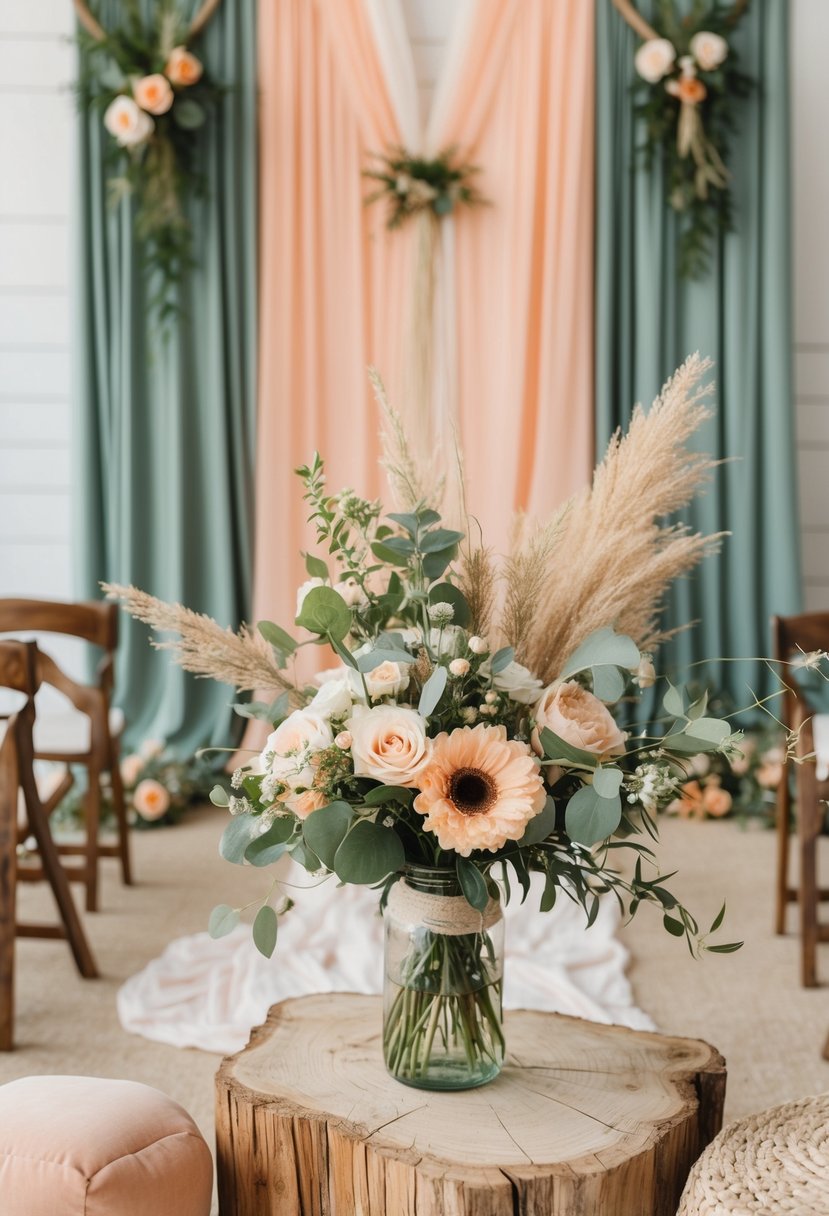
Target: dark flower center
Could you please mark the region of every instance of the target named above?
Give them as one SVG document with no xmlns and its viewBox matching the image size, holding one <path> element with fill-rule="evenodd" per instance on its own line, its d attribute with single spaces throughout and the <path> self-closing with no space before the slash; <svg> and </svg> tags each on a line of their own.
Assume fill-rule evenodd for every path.
<svg viewBox="0 0 829 1216">
<path fill-rule="evenodd" d="M 449 788 L 449 797 L 458 811 L 467 816 L 472 816 L 486 813 L 496 801 L 497 789 L 490 775 L 480 769 L 463 768 L 456 771 L 452 776 Z"/>
</svg>

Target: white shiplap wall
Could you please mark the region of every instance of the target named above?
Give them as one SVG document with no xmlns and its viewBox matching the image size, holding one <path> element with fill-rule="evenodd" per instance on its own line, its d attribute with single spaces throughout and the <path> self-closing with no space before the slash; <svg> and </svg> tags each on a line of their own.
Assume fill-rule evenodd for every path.
<svg viewBox="0 0 829 1216">
<path fill-rule="evenodd" d="M 829 0 L 793 0 L 792 83 L 793 99 L 794 229 L 795 279 L 795 360 L 799 487 L 806 608 L 829 611 L 829 160 L 826 155 L 829 112 L 826 90 L 825 48 L 829 43 Z"/>
<path fill-rule="evenodd" d="M 69 413 L 69 252 L 68 219 L 72 166 L 71 31 L 70 0 L 0 0 L 0 277 L 0 594 L 71 596 L 71 578 Z M 797 413 L 801 508 L 807 604 L 829 609 L 829 278 L 829 160 L 824 156 L 829 109 L 826 99 L 824 49 L 829 43 L 829 0 L 792 0 L 793 30 L 792 60 L 795 193 L 795 257 Z M 403 0 L 412 41 L 423 115 L 427 113 L 458 6 L 455 0 Z"/>
<path fill-rule="evenodd" d="M 54 598 L 71 597 L 69 342 L 69 213 L 72 173 L 73 98 L 69 90 L 73 70 L 72 9 L 69 0 L 0 0 L 0 321 L 0 594 L 42 595 Z"/>
</svg>

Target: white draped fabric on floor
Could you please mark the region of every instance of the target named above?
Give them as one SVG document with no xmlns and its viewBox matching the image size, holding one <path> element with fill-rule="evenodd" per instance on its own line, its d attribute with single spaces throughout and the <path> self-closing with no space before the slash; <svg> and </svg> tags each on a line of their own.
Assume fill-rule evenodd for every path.
<svg viewBox="0 0 829 1216">
<path fill-rule="evenodd" d="M 332 879 L 298 897 L 296 906 L 281 919 L 276 954 L 268 961 L 255 950 L 246 924 L 216 942 L 205 933 L 180 938 L 123 985 L 118 996 L 119 1017 L 125 1029 L 157 1041 L 226 1054 L 244 1047 L 251 1029 L 264 1021 L 270 1005 L 290 997 L 328 991 L 381 992 L 382 982 L 382 924 L 377 912 L 378 893 L 352 886 L 337 888 Z M 616 937 L 620 915 L 615 899 L 604 899 L 596 923 L 586 931 L 583 910 L 562 894 L 551 913 L 538 913 L 539 886 L 536 880 L 524 906 L 514 900 L 507 909 L 506 1006 L 550 1010 L 607 1023 L 614 1022 L 641 1029 L 653 1029 L 653 1022 L 635 1006 L 625 971 L 628 953 Z M 298 870 L 298 881 L 307 884 L 308 876 Z"/>
</svg>

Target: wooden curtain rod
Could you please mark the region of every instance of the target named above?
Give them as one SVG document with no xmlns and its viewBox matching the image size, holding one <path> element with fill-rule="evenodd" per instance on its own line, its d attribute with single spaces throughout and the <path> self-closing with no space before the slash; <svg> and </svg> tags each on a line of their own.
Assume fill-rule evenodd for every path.
<svg viewBox="0 0 829 1216">
<path fill-rule="evenodd" d="M 632 0 L 611 0 L 625 20 L 644 41 L 659 38 L 659 34 L 641 15 L 637 10 Z M 750 0 L 736 0 L 731 12 L 726 19 L 729 25 L 735 25 L 748 7 Z"/>
<path fill-rule="evenodd" d="M 85 0 L 71 0 L 79 21 L 95 41 L 105 41 L 107 36 L 106 32 L 90 11 Z M 187 36 L 187 42 L 193 39 L 201 33 L 213 16 L 221 3 L 221 0 L 205 0 L 191 24 Z"/>
</svg>

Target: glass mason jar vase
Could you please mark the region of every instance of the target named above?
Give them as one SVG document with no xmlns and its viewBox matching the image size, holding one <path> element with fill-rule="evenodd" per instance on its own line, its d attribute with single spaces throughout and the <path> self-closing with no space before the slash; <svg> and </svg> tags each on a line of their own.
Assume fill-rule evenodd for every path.
<svg viewBox="0 0 829 1216">
<path fill-rule="evenodd" d="M 463 896 L 454 870 L 407 866 L 402 877 L 391 889 L 385 910 L 384 1057 L 387 1070 L 395 1079 L 411 1086 L 433 1090 L 453 1090 L 477 1087 L 495 1078 L 502 1068 L 505 1046 L 502 1023 L 502 997 L 504 924 L 500 902 L 492 898 L 483 914 L 472 908 Z"/>
</svg>

